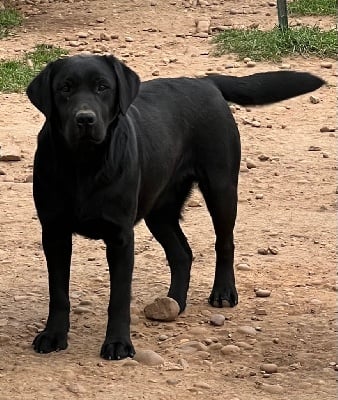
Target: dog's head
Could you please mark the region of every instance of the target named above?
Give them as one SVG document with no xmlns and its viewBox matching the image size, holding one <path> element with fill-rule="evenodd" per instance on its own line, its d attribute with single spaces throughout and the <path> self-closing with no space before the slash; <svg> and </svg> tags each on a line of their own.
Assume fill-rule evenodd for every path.
<svg viewBox="0 0 338 400">
<path fill-rule="evenodd" d="M 37 75 L 27 88 L 27 94 L 31 102 L 45 115 L 47 120 L 52 121 L 52 126 L 57 125 L 59 134 L 63 135 L 65 141 L 70 148 L 75 148 L 80 144 L 99 144 L 104 141 L 109 126 L 120 113 L 125 114 L 136 96 L 140 85 L 139 76 L 124 64 L 112 56 L 98 56 L 74 56 L 58 60 L 49 64 L 41 73 Z"/>
</svg>

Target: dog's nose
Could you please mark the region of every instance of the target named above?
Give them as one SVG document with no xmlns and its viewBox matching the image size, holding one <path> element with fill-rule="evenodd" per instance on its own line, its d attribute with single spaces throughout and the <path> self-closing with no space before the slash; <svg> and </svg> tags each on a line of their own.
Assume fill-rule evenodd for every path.
<svg viewBox="0 0 338 400">
<path fill-rule="evenodd" d="M 89 110 L 81 110 L 76 113 L 75 118 L 76 123 L 80 126 L 91 126 L 95 124 L 97 119 L 95 114 L 93 111 Z"/>
</svg>

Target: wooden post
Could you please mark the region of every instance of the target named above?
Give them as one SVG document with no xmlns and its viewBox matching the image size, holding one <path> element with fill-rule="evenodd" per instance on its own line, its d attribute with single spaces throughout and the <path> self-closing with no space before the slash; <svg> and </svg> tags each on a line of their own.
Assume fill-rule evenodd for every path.
<svg viewBox="0 0 338 400">
<path fill-rule="evenodd" d="M 279 24 L 279 28 L 282 30 L 288 29 L 288 24 L 287 5 L 287 0 L 277 0 L 278 18 Z"/>
</svg>

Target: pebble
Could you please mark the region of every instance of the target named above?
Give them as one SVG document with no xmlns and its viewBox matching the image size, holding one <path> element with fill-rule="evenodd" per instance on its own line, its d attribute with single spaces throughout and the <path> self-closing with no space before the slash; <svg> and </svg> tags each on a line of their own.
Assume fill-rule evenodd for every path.
<svg viewBox="0 0 338 400">
<path fill-rule="evenodd" d="M 252 169 L 257 167 L 256 163 L 254 161 L 249 158 L 247 158 L 246 161 L 246 165 L 248 169 Z"/>
<path fill-rule="evenodd" d="M 106 19 L 105 17 L 98 17 L 96 20 L 96 22 L 100 23 L 104 23 Z"/>
<path fill-rule="evenodd" d="M 249 67 L 255 67 L 256 66 L 256 62 L 252 61 L 250 61 L 246 63 L 246 66 Z"/>
<path fill-rule="evenodd" d="M 259 160 L 263 162 L 266 161 L 270 160 L 270 157 L 264 154 L 260 154 L 258 157 Z"/>
<path fill-rule="evenodd" d="M 168 385 L 175 386 L 182 381 L 178 379 L 167 379 L 166 382 Z"/>
<path fill-rule="evenodd" d="M 0 344 L 4 344 L 10 342 L 11 339 L 10 336 L 9 336 L 5 334 L 0 334 Z"/>
<path fill-rule="evenodd" d="M 210 324 L 216 326 L 223 326 L 225 321 L 225 319 L 224 315 L 220 314 L 213 314 L 210 319 Z"/>
<path fill-rule="evenodd" d="M 211 386 L 208 384 L 204 382 L 198 382 L 200 383 L 196 383 L 193 385 L 195 388 L 204 389 L 209 389 L 207 390 L 211 389 Z"/>
<path fill-rule="evenodd" d="M 75 307 L 73 311 L 75 315 L 76 314 L 82 314 L 89 313 L 92 311 L 89 308 L 81 306 L 76 306 L 78 307 Z"/>
<path fill-rule="evenodd" d="M 205 18 L 203 19 L 196 19 L 195 22 L 195 33 L 199 33 L 203 32 L 206 33 L 210 33 L 210 19 Z"/>
<path fill-rule="evenodd" d="M 308 151 L 321 151 L 321 147 L 317 146 L 315 146 L 311 145 L 310 147 L 309 145 Z"/>
<path fill-rule="evenodd" d="M 190 199 L 187 204 L 188 207 L 201 207 L 202 205 L 203 204 L 199 201 L 195 199 Z"/>
<path fill-rule="evenodd" d="M 264 198 L 263 194 L 256 194 L 255 198 L 259 200 L 259 199 L 263 199 Z"/>
<path fill-rule="evenodd" d="M 263 255 L 267 255 L 269 252 L 270 251 L 266 248 L 259 248 L 257 251 L 258 254 Z"/>
<path fill-rule="evenodd" d="M 333 63 L 332 62 L 328 62 L 324 61 L 320 63 L 320 66 L 323 68 L 332 69 L 333 65 Z"/>
<path fill-rule="evenodd" d="M 221 352 L 225 355 L 237 353 L 240 351 L 240 347 L 235 345 L 230 344 L 221 348 Z"/>
<path fill-rule="evenodd" d="M 335 132 L 336 129 L 337 128 L 333 127 L 324 126 L 320 128 L 320 132 L 324 133 L 325 132 Z"/>
<path fill-rule="evenodd" d="M 279 253 L 279 249 L 275 246 L 269 246 L 268 249 L 271 254 L 276 255 Z"/>
<path fill-rule="evenodd" d="M 282 394 L 284 391 L 283 387 L 280 385 L 274 385 L 263 383 L 262 382 L 261 389 L 271 394 Z"/>
<path fill-rule="evenodd" d="M 85 393 L 85 391 L 84 387 L 76 383 L 72 383 L 67 386 L 67 390 L 72 393 L 77 394 Z"/>
<path fill-rule="evenodd" d="M 255 310 L 255 314 L 258 315 L 267 315 L 267 311 L 262 307 L 257 307 Z M 257 294 L 256 293 L 256 296 L 259 297 L 261 296 L 257 296 Z"/>
<path fill-rule="evenodd" d="M 237 329 L 237 332 L 250 336 L 256 336 L 257 332 L 256 329 L 250 326 L 242 326 Z"/>
<path fill-rule="evenodd" d="M 128 42 L 133 42 L 134 40 L 132 37 L 128 36 L 126 38 L 125 36 L 125 41 Z"/>
<path fill-rule="evenodd" d="M 153 303 L 146 305 L 144 309 L 145 316 L 150 319 L 162 321 L 174 321 L 177 317 L 179 313 L 180 309 L 178 303 L 173 299 L 168 297 L 156 298 Z"/>
<path fill-rule="evenodd" d="M 123 366 L 131 367 L 135 367 L 139 365 L 139 362 L 134 359 L 128 359 L 121 364 Z"/>
<path fill-rule="evenodd" d="M 278 368 L 276 364 L 272 363 L 265 363 L 260 366 L 260 368 L 261 370 L 266 372 L 268 374 L 276 373 L 278 370 Z"/>
<path fill-rule="evenodd" d="M 102 40 L 109 41 L 111 38 L 111 36 L 105 32 L 101 32 L 100 35 L 100 40 Z"/>
<path fill-rule="evenodd" d="M 313 104 L 318 104 L 320 101 L 321 100 L 317 97 L 312 95 L 309 97 L 310 102 Z"/>
<path fill-rule="evenodd" d="M 239 341 L 241 342 L 237 342 L 237 346 L 245 350 L 252 350 L 253 348 L 253 346 L 246 342 Z"/>
<path fill-rule="evenodd" d="M 251 270 L 250 266 L 248 264 L 244 263 L 240 263 L 238 264 L 237 264 L 236 268 L 238 269 L 236 270 L 247 271 Z"/>
<path fill-rule="evenodd" d="M 13 161 L 20 161 L 21 159 L 21 152 L 19 148 L 17 146 L 13 145 L 9 145 L 7 146 L 1 147 L 0 152 L 0 161 L 8 162 Z"/>
<path fill-rule="evenodd" d="M 164 363 L 164 359 L 157 353 L 151 350 L 138 350 L 134 356 L 134 360 L 140 363 L 145 365 L 152 366 L 160 365 Z"/>
<path fill-rule="evenodd" d="M 266 289 L 257 289 L 255 292 L 256 296 L 259 297 L 263 298 L 270 297 L 271 293 L 271 291 Z"/>
<path fill-rule="evenodd" d="M 33 181 L 33 174 L 29 174 L 31 175 L 27 175 L 25 178 L 25 183 L 32 183 Z M 0 174 L 1 176 L 1 172 Z"/>
<path fill-rule="evenodd" d="M 290 69 L 291 69 L 291 65 L 286 63 L 282 63 L 284 64 L 281 64 L 279 68 L 283 70 Z"/>
<path fill-rule="evenodd" d="M 159 76 L 160 74 L 159 70 L 155 70 L 152 72 L 152 76 Z"/>
</svg>

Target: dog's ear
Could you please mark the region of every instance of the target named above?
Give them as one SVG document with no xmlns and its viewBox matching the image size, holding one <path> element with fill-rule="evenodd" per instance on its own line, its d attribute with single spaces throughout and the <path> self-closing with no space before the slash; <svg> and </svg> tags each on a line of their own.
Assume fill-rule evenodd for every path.
<svg viewBox="0 0 338 400">
<path fill-rule="evenodd" d="M 51 114 L 52 104 L 51 75 L 54 62 L 51 62 L 34 78 L 28 86 L 26 92 L 27 96 L 34 106 L 46 116 L 47 119 Z"/>
<path fill-rule="evenodd" d="M 121 112 L 125 115 L 129 107 L 137 95 L 139 90 L 140 84 L 140 79 L 138 75 L 132 70 L 123 63 L 113 56 L 104 56 L 109 64 L 113 67 L 117 77 L 117 82 L 119 97 L 119 104 Z"/>
</svg>

